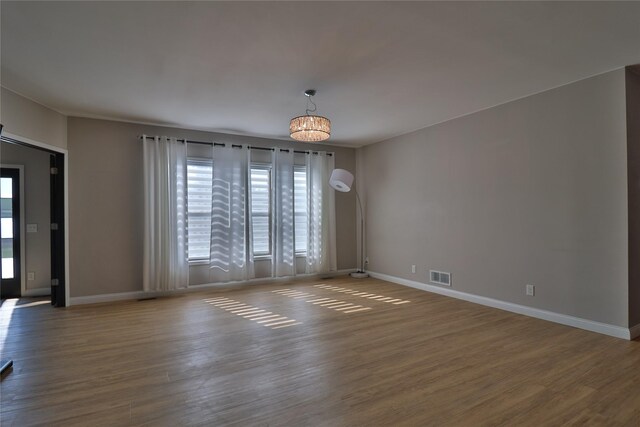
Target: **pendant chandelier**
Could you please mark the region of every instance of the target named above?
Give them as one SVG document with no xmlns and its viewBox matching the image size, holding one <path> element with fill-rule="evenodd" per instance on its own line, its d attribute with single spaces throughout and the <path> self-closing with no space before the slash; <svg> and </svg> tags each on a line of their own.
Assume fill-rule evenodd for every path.
<svg viewBox="0 0 640 427">
<path fill-rule="evenodd" d="M 307 98 L 307 106 L 305 115 L 292 118 L 290 122 L 290 137 L 296 140 L 306 142 L 318 142 L 326 140 L 330 137 L 331 129 L 331 123 L 329 119 L 325 117 L 311 114 L 317 110 L 317 105 L 313 102 L 312 97 L 316 94 L 316 90 L 310 89 L 303 92 Z M 309 109 L 309 104 L 313 104 L 313 109 Z"/>
</svg>

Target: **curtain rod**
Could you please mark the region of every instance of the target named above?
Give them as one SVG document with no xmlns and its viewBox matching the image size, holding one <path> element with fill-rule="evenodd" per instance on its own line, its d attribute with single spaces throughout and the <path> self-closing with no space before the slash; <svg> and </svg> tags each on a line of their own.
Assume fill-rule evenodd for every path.
<svg viewBox="0 0 640 427">
<path fill-rule="evenodd" d="M 226 146 L 226 143 L 222 143 L 201 141 L 190 140 L 184 139 L 177 139 L 177 141 L 186 143 L 203 145 L 216 146 Z M 248 149 L 260 150 L 269 151 L 275 151 L 275 148 L 252 146 L 248 145 Z M 294 153 L 305 154 L 318 154 L 318 151 L 307 151 L 293 150 Z M 242 148 L 242 145 L 232 144 L 231 143 L 231 147 L 236 148 Z M 278 148 L 281 151 L 288 152 L 292 151 L 290 149 Z M 329 156 L 333 156 L 332 152 L 325 153 Z M 143 139 L 144 135 L 140 135 L 139 139 Z M 153 138 L 152 136 L 147 138 Z"/>
</svg>

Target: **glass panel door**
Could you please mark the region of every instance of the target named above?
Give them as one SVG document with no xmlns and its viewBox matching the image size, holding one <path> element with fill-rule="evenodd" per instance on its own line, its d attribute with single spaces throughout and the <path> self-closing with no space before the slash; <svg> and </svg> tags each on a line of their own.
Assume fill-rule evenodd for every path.
<svg viewBox="0 0 640 427">
<path fill-rule="evenodd" d="M 0 229 L 1 251 L 0 279 L 1 283 L 0 292 L 1 298 L 14 297 L 20 297 L 20 240 L 19 191 L 19 170 L 11 168 L 2 168 L 0 176 Z"/>
<path fill-rule="evenodd" d="M 0 204 L 1 208 L 0 227 L 0 232 L 2 251 L 2 266 L 1 279 L 10 279 L 14 278 L 13 235 L 13 214 L 12 210 L 13 186 L 13 178 L 3 176 L 0 180 Z"/>
</svg>

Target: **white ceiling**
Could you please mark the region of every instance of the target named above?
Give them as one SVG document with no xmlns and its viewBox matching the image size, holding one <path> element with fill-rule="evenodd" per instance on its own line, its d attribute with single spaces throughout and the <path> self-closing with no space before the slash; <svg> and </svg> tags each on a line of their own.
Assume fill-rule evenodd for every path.
<svg viewBox="0 0 640 427">
<path fill-rule="evenodd" d="M 5 87 L 69 115 L 106 118 L 286 139 L 290 117 L 304 113 L 306 88 L 317 88 L 318 112 L 331 118 L 334 127 L 330 142 L 356 146 L 371 143 L 613 69 L 640 62 L 640 2 L 200 2 L 1 2 L 1 83 Z"/>
</svg>

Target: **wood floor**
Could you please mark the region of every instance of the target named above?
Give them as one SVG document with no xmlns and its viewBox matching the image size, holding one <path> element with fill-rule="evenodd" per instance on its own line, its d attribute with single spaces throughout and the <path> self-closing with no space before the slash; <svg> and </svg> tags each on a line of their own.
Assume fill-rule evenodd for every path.
<svg viewBox="0 0 640 427">
<path fill-rule="evenodd" d="M 53 425 L 112 426 L 127 425 L 296 426 L 535 426 L 556 425 L 640 426 L 640 341 L 630 342 L 485 307 L 373 279 L 359 280 L 346 278 L 195 292 L 167 298 L 56 309 L 35 300 L 7 301 L 0 310 L 3 331 L 8 331 L 1 356 L 14 358 L 14 370 L 1 382 L 1 426 Z"/>
</svg>

